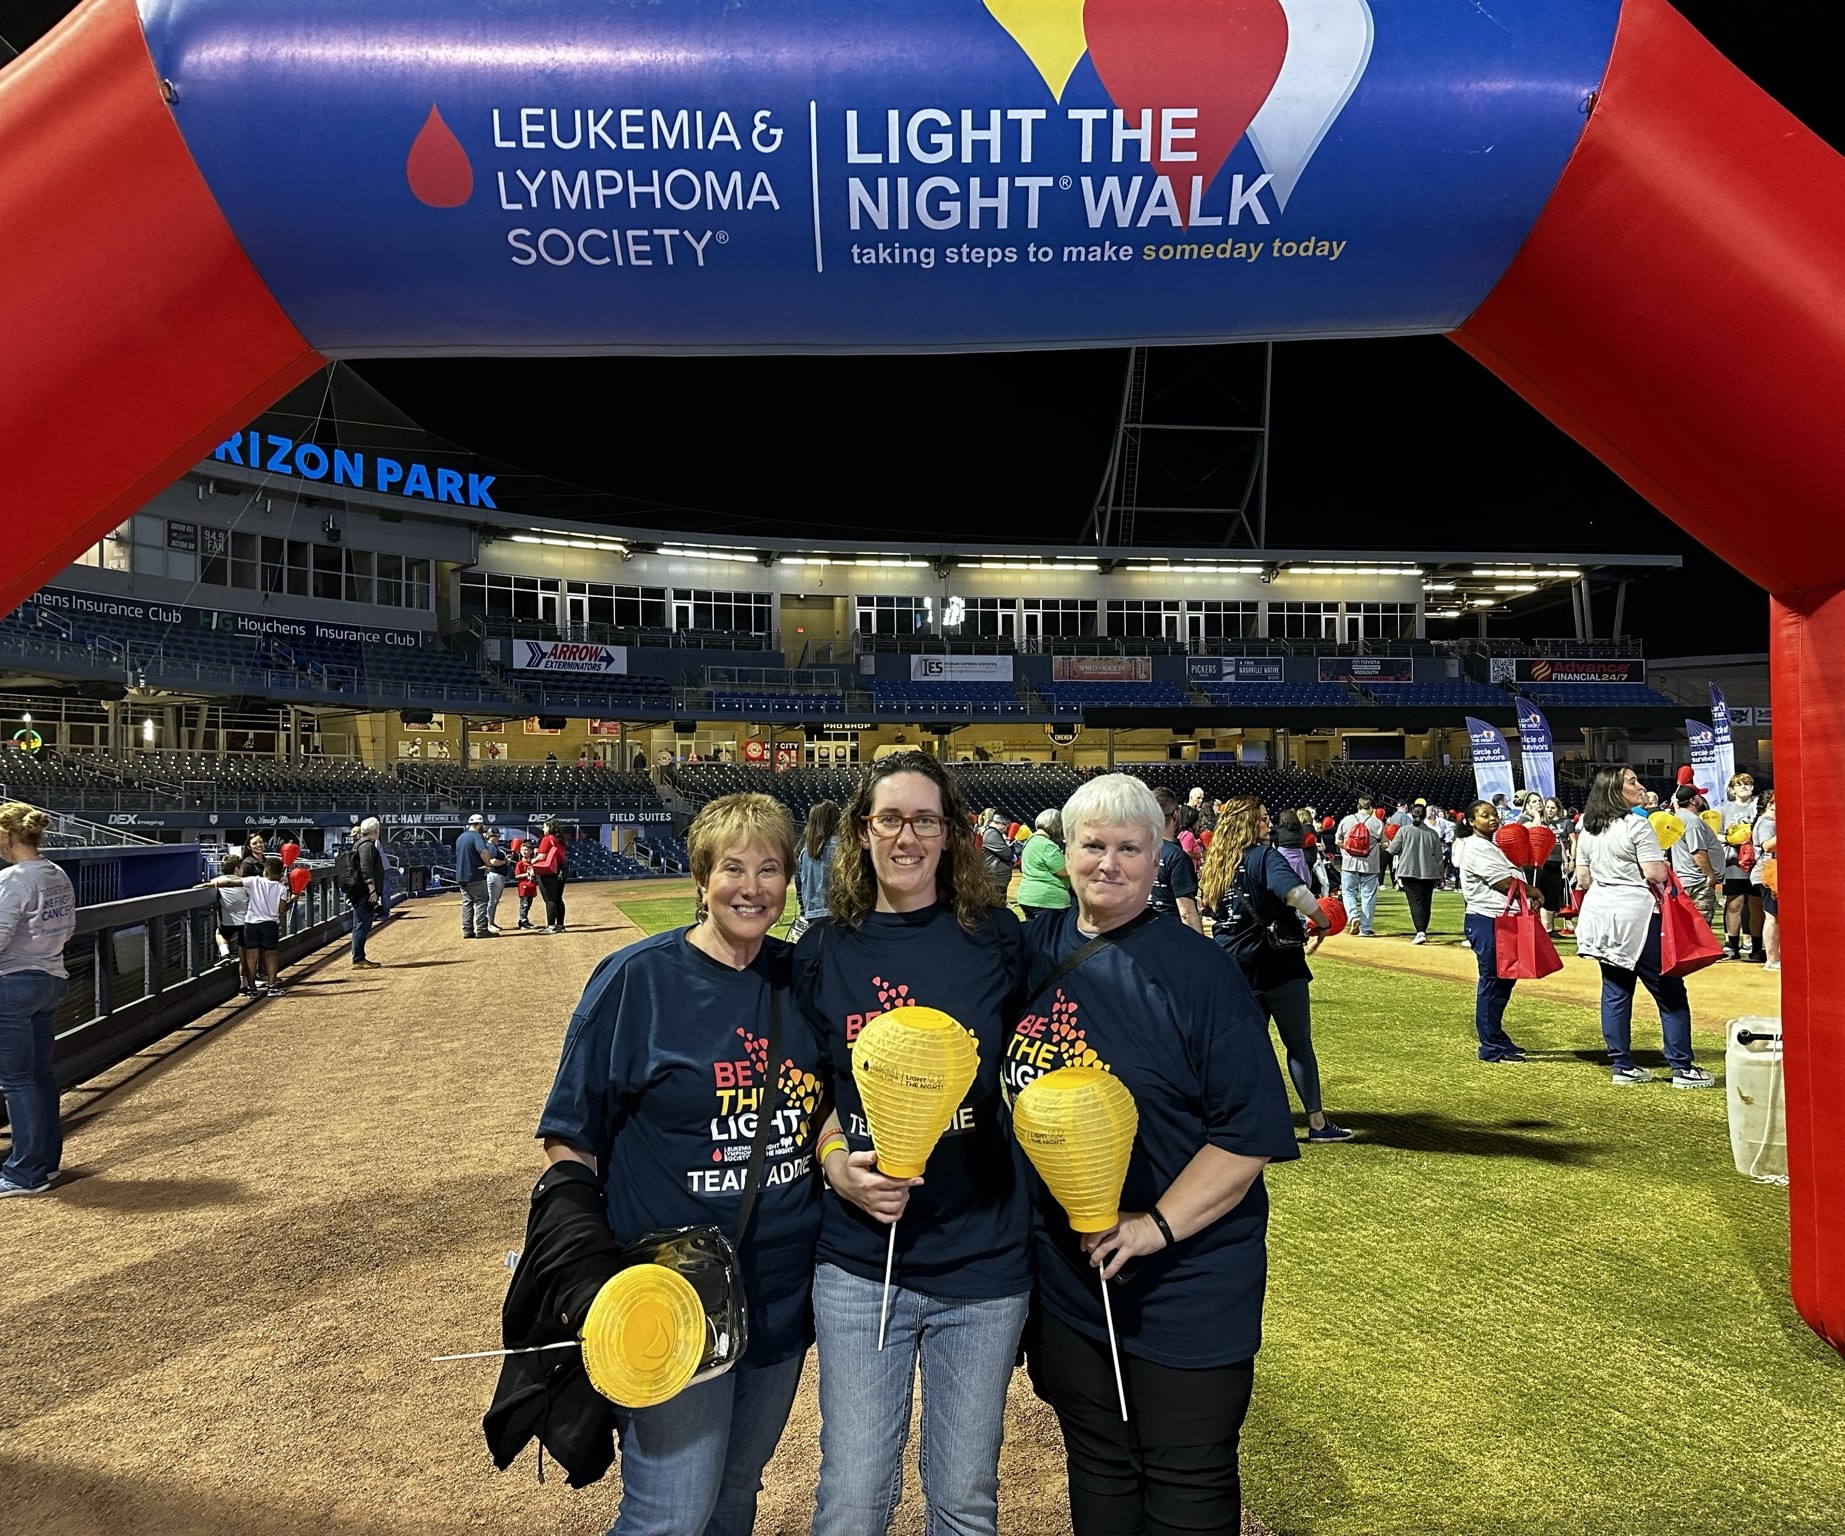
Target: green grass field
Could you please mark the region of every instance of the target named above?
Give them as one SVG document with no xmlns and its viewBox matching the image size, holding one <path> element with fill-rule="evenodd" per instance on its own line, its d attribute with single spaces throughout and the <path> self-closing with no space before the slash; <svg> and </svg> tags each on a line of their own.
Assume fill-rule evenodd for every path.
<svg viewBox="0 0 1845 1536">
<path fill-rule="evenodd" d="M 1845 1364 L 1808 1331 L 1789 1303 L 1786 1191 L 1739 1177 L 1730 1159 L 1724 1093 L 1609 1087 L 1593 1008 L 1553 1002 L 1521 1005 L 1516 1037 L 1538 1054 L 1525 1066 L 1484 1066 L 1472 1060 L 1472 985 L 1367 965 L 1358 945 L 1314 958 L 1316 1038 L 1329 1113 L 1361 1134 L 1353 1144 L 1313 1147 L 1268 1175 L 1273 1204 L 1267 1338 L 1245 1442 L 1245 1501 L 1282 1536 L 1728 1536 L 1845 1530 Z M 690 919 L 690 898 L 623 902 L 627 915 L 650 931 Z M 1437 905 L 1436 942 L 1459 943 L 1458 898 Z M 1401 897 L 1380 898 L 1379 930 L 1409 932 Z M 1636 1039 L 1657 1042 L 1650 1005 L 1637 1005 Z"/>
</svg>

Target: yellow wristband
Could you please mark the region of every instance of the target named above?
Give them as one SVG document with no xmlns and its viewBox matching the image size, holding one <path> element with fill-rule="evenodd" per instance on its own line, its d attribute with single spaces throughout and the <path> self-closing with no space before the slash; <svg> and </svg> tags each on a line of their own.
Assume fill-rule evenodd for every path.
<svg viewBox="0 0 1845 1536">
<path fill-rule="evenodd" d="M 841 1132 L 834 1132 L 823 1139 L 820 1144 L 817 1155 L 819 1163 L 823 1166 L 834 1150 L 850 1151 L 848 1139 Z"/>
</svg>

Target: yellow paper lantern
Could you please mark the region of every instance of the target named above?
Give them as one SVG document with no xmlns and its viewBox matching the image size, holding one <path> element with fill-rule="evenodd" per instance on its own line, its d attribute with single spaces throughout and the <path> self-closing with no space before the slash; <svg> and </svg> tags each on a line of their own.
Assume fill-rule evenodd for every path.
<svg viewBox="0 0 1845 1536">
<path fill-rule="evenodd" d="M 1714 833 L 1722 833 L 1722 817 L 1720 812 L 1713 808 L 1709 808 L 1699 813 L 1700 817 Z"/>
<path fill-rule="evenodd" d="M 1129 1089 L 1113 1074 L 1096 1067 L 1063 1067 L 1035 1079 L 1022 1089 L 1014 1102 L 1013 1121 L 1017 1140 L 1078 1232 L 1106 1232 L 1118 1222 L 1120 1196 L 1137 1127 L 1137 1109 Z"/>
<path fill-rule="evenodd" d="M 1662 850 L 1668 850 L 1684 836 L 1686 829 L 1679 817 L 1670 812 L 1662 810 L 1653 813 L 1648 819 Z"/>
<path fill-rule="evenodd" d="M 692 1284 L 678 1272 L 659 1264 L 641 1263 L 619 1272 L 599 1290 L 585 1318 L 580 1336 L 583 1363 L 592 1386 L 604 1397 L 624 1407 L 642 1408 L 668 1400 L 684 1388 L 695 1374 L 708 1346 L 705 1311 Z"/>
<path fill-rule="evenodd" d="M 979 1065 L 978 1042 L 958 1021 L 940 1010 L 918 1006 L 894 1009 L 867 1021 L 851 1047 L 852 1071 L 862 1100 L 881 1174 L 894 1178 L 917 1178 L 974 1081 Z"/>
</svg>

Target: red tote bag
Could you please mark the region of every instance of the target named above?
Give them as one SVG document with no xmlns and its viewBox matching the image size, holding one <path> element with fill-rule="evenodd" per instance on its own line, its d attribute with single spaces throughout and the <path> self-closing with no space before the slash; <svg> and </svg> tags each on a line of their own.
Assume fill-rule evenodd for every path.
<svg viewBox="0 0 1845 1536">
<path fill-rule="evenodd" d="M 1562 962 L 1548 934 L 1544 931 L 1539 911 L 1531 905 L 1527 888 L 1521 883 L 1513 886 L 1509 894 L 1506 912 L 1494 919 L 1494 930 L 1497 974 L 1502 980 L 1535 980 L 1561 970 Z"/>
<path fill-rule="evenodd" d="M 1675 877 L 1670 876 L 1659 903 L 1660 931 L 1660 969 L 1663 976 L 1682 978 L 1717 962 L 1722 955 L 1722 941 L 1706 921 L 1693 900 L 1683 892 Z"/>
</svg>

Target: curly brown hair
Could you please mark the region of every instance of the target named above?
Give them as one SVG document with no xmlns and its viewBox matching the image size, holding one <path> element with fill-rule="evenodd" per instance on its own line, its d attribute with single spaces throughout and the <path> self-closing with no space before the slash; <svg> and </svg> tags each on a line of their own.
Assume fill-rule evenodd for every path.
<svg viewBox="0 0 1845 1536">
<path fill-rule="evenodd" d="M 954 779 L 936 758 L 917 750 L 886 755 L 866 767 L 844 809 L 828 893 L 829 914 L 834 923 L 857 929 L 876 905 L 877 883 L 869 851 L 860 841 L 880 783 L 898 773 L 916 773 L 928 779 L 938 790 L 946 823 L 941 856 L 936 873 L 937 900 L 952 909 L 964 932 L 978 933 L 996 902 L 993 882 L 986 873 L 973 829 L 971 815 Z"/>
<path fill-rule="evenodd" d="M 1221 901 L 1248 849 L 1256 844 L 1262 803 L 1254 797 L 1236 797 L 1225 802 L 1220 812 L 1209 850 L 1199 875 L 1198 903 L 1201 909 L 1209 911 Z"/>
</svg>

